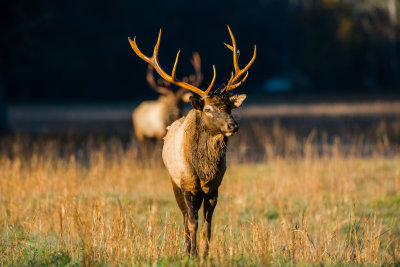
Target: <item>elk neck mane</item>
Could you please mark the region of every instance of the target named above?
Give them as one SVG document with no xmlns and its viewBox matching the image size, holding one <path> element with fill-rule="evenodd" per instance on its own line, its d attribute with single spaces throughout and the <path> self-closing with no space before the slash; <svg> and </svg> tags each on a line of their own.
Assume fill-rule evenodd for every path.
<svg viewBox="0 0 400 267">
<path fill-rule="evenodd" d="M 202 182 L 206 183 L 215 178 L 223 178 L 218 175 L 219 173 L 223 176 L 225 169 L 225 156 L 227 145 L 227 137 L 220 133 L 214 133 L 208 129 L 205 124 L 204 118 L 202 118 L 202 112 L 197 110 L 191 110 L 186 118 L 190 120 L 185 132 L 185 151 L 186 157 L 189 161 L 190 165 L 195 168 L 194 170 L 197 176 Z"/>
</svg>

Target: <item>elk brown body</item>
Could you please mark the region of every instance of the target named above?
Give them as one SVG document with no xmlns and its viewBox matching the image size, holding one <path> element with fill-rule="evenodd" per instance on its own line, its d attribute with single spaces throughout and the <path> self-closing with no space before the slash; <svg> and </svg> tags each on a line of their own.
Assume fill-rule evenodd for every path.
<svg viewBox="0 0 400 267">
<path fill-rule="evenodd" d="M 225 44 L 233 53 L 233 61 L 234 69 L 228 82 L 220 92 L 210 93 L 215 80 L 215 66 L 213 80 L 205 91 L 176 79 L 176 68 L 179 56 L 178 52 L 171 76 L 164 72 L 158 61 L 158 52 L 161 35 L 161 30 L 151 59 L 144 55 L 138 48 L 135 40 L 129 40 L 133 49 L 138 56 L 153 66 L 160 75 L 167 81 L 187 89 L 201 96 L 191 96 L 190 101 L 193 109 L 184 117 L 176 121 L 170 126 L 164 140 L 162 155 L 163 161 L 169 173 L 175 197 L 184 217 L 186 251 L 193 257 L 198 253 L 196 238 L 198 224 L 198 212 L 202 204 L 204 213 L 203 236 L 205 243 L 205 254 L 208 253 L 211 231 L 212 216 L 218 200 L 218 190 L 226 170 L 226 153 L 228 137 L 233 135 L 238 129 L 238 125 L 232 116 L 231 110 L 240 106 L 245 99 L 247 95 L 230 95 L 231 91 L 240 86 L 246 79 L 248 75 L 248 70 L 256 58 L 256 46 L 251 60 L 242 70 L 238 66 L 238 49 L 233 35 L 228 25 L 229 32 L 232 40 L 232 45 Z"/>
</svg>

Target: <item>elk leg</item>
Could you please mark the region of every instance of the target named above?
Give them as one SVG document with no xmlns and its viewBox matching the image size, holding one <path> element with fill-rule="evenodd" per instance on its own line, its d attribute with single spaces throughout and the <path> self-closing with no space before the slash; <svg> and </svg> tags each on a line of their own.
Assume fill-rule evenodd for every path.
<svg viewBox="0 0 400 267">
<path fill-rule="evenodd" d="M 184 221 L 185 235 L 185 239 L 186 253 L 190 253 L 191 244 L 190 241 L 190 234 L 188 226 L 188 214 L 186 205 L 184 199 L 182 190 L 175 184 L 171 177 L 170 178 L 171 180 L 174 193 L 177 203 L 182 213 Z"/>
<path fill-rule="evenodd" d="M 184 200 L 187 207 L 188 221 L 188 227 L 190 234 L 190 240 L 191 244 L 190 251 L 190 255 L 193 257 L 197 255 L 198 251 L 196 245 L 196 236 L 198 225 L 198 210 L 199 210 L 202 203 L 203 197 L 202 195 L 195 195 L 189 192 L 185 191 L 183 194 L 184 196 Z"/>
<path fill-rule="evenodd" d="M 202 229 L 203 238 L 205 242 L 205 247 L 204 254 L 206 255 L 208 254 L 210 238 L 211 236 L 211 225 L 213 213 L 215 208 L 217 204 L 218 196 L 218 189 L 209 194 L 204 196 L 204 204 L 203 209 L 204 221 Z"/>
</svg>

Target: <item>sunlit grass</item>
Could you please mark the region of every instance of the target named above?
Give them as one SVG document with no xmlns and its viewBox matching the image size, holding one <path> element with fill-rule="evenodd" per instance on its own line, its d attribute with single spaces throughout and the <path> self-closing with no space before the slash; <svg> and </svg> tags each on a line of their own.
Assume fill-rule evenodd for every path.
<svg viewBox="0 0 400 267">
<path fill-rule="evenodd" d="M 384 265 L 400 263 L 400 155 L 386 153 L 387 147 L 367 156 L 344 152 L 344 146 L 339 142 L 326 145 L 324 152 L 311 141 L 300 142 L 287 136 L 280 141 L 291 146 L 291 154 L 278 154 L 276 142 L 265 143 L 265 159 L 253 164 L 250 159 L 242 163 L 232 155 L 220 191 L 220 196 L 213 220 L 212 239 L 209 258 L 188 259 L 183 251 L 183 231 L 181 214 L 175 202 L 167 172 L 157 159 L 145 165 L 140 159 L 140 153 L 134 144 L 126 148 L 116 139 L 89 141 L 78 148 L 72 143 L 63 143 L 59 140 L 32 141 L 21 135 L 6 139 L 8 148 L 0 154 L 0 264 L 5 265 L 101 265 L 105 264 L 178 266 L 185 265 L 232 265 L 323 264 L 327 265 L 360 264 Z"/>
</svg>

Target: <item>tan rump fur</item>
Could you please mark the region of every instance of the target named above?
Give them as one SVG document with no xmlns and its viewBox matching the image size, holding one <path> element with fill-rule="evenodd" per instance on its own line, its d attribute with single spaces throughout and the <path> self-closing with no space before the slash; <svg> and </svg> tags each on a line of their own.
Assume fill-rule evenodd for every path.
<svg viewBox="0 0 400 267">
<path fill-rule="evenodd" d="M 166 127 L 174 121 L 180 117 L 181 113 L 180 109 L 175 102 L 176 102 L 175 95 L 169 96 L 161 96 L 155 101 L 145 101 L 140 104 L 133 112 L 132 117 L 136 135 L 139 140 L 142 141 L 146 138 L 153 138 L 160 139 L 164 137 L 166 133 Z"/>
</svg>

